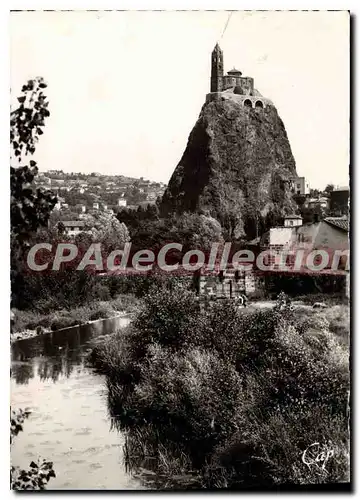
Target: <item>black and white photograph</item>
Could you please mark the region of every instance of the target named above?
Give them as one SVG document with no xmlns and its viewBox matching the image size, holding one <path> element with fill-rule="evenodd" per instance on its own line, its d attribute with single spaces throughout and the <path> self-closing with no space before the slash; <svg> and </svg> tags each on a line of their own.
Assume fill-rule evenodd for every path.
<svg viewBox="0 0 360 500">
<path fill-rule="evenodd" d="M 350 44 L 351 12 L 342 10 L 73 10 L 12 10 L 9 15 L 10 109 L 10 273 L 3 276 L 11 282 L 10 313 L 10 490 L 85 491 L 199 492 L 350 491 L 351 483 L 350 254 Z"/>
</svg>

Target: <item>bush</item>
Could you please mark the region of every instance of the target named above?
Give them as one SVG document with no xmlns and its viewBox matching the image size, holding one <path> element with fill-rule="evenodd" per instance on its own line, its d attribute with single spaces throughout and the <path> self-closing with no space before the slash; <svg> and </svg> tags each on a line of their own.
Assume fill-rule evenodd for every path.
<svg viewBox="0 0 360 500">
<path fill-rule="evenodd" d="M 144 356 L 148 347 L 152 344 L 156 344 L 176 350 L 193 344 L 197 333 L 197 320 L 200 314 L 200 305 L 195 294 L 189 290 L 181 281 L 178 284 L 167 287 L 161 284 L 160 286 L 153 286 L 144 298 L 144 304 L 142 308 L 134 322 L 134 334 L 132 340 L 140 358 Z"/>
<path fill-rule="evenodd" d="M 60 330 L 61 329 L 65 328 L 69 328 L 77 325 L 80 322 L 76 319 L 62 314 L 59 314 L 56 318 L 52 320 L 50 327 L 52 331 Z"/>
<path fill-rule="evenodd" d="M 111 299 L 111 296 L 110 291 L 106 285 L 99 282 L 94 285 L 92 292 L 92 296 L 93 300 L 97 300 L 106 301 Z"/>
<path fill-rule="evenodd" d="M 128 314 L 132 314 L 139 311 L 140 304 L 138 299 L 134 295 L 130 294 L 120 294 L 110 302 L 115 310 L 121 312 L 127 312 Z"/>
<path fill-rule="evenodd" d="M 178 466 L 178 473 L 184 473 L 184 467 L 201 475 L 205 486 L 237 488 L 293 482 L 299 483 L 341 481 L 346 479 L 347 465 L 347 412 L 349 381 L 348 358 L 346 349 L 329 329 L 332 321 L 339 320 L 345 312 L 340 308 L 331 314 L 306 308 L 302 315 L 284 298 L 272 309 L 238 309 L 231 300 L 214 303 L 211 309 L 201 310 L 195 295 L 182 284 L 161 284 L 151 288 L 144 299 L 144 306 L 130 328 L 122 335 L 116 335 L 92 352 L 92 362 L 106 375 L 109 409 L 117 428 L 122 430 L 136 453 L 141 449 L 152 454 L 173 473 Z M 300 463 L 301 453 L 311 440 L 338 443 L 338 455 L 327 472 L 316 476 Z M 160 450 L 165 450 L 166 459 L 160 460 Z"/>
<path fill-rule="evenodd" d="M 219 360 L 215 354 L 192 349 L 183 354 L 176 354 L 159 346 L 153 346 L 150 351 L 148 362 L 141 367 L 140 380 L 131 400 L 131 407 L 137 407 L 137 418 L 134 424 L 138 427 L 142 422 L 152 425 L 157 431 L 158 441 L 163 442 L 174 441 L 179 444 L 190 458 L 195 467 L 200 467 L 217 444 L 237 428 L 237 411 L 239 407 L 241 395 L 240 378 L 231 364 Z"/>
<path fill-rule="evenodd" d="M 348 434 L 347 429 L 342 419 L 333 417 L 329 412 L 315 408 L 310 411 L 299 412 L 291 409 L 284 414 L 275 412 L 269 413 L 258 412 L 249 419 L 246 437 L 238 433 L 231 436 L 227 442 L 216 450 L 211 461 L 202 473 L 207 487 L 239 489 L 253 487 L 270 487 L 275 485 L 294 484 L 310 485 L 314 484 L 329 483 L 349 480 L 349 465 Z M 327 462 L 325 470 L 320 467 L 310 467 L 304 463 L 301 458 L 305 450 L 313 443 L 318 442 L 321 435 L 321 445 L 334 451 L 334 457 Z"/>
<path fill-rule="evenodd" d="M 93 310 L 93 312 L 90 312 L 89 319 L 90 320 L 96 320 L 104 318 L 108 318 L 115 315 L 114 309 L 113 308 L 111 304 L 101 302 L 97 304 Z"/>
</svg>

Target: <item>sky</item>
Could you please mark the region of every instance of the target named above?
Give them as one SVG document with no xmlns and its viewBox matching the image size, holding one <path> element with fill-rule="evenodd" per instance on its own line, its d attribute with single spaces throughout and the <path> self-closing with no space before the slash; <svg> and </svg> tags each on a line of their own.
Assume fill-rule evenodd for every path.
<svg viewBox="0 0 360 500">
<path fill-rule="evenodd" d="M 234 11 L 229 20 L 229 11 L 199 11 L 53 12 L 33 12 L 12 12 L 10 18 L 11 104 L 15 104 L 23 84 L 30 78 L 42 76 L 48 84 L 47 92 L 50 114 L 35 154 L 40 170 L 61 169 L 66 172 L 96 172 L 142 177 L 167 183 L 181 157 L 210 87 L 210 54 L 217 40 L 223 50 L 225 71 L 235 67 L 255 79 L 255 88 L 273 101 L 286 128 L 299 175 L 307 178 L 313 188 L 323 188 L 329 183 L 341 186 L 349 184 L 349 85 L 349 18 L 347 12 Z"/>
</svg>

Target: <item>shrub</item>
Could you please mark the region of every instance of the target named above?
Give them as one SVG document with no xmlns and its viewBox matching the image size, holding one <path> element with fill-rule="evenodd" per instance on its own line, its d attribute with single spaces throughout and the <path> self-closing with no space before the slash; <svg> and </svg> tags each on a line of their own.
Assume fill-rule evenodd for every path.
<svg viewBox="0 0 360 500">
<path fill-rule="evenodd" d="M 337 305 L 326 312 L 326 316 L 329 322 L 329 330 L 335 334 L 337 339 L 344 345 L 348 347 L 349 345 L 350 323 L 350 319 L 349 308 L 343 305 Z"/>
<path fill-rule="evenodd" d="M 245 437 L 238 433 L 231 436 L 227 442 L 215 451 L 210 462 L 202 473 L 206 487 L 229 488 L 236 489 L 291 484 L 316 484 L 349 481 L 349 472 L 348 431 L 343 419 L 333 416 L 322 408 L 315 409 L 300 412 L 294 409 L 289 409 L 285 414 L 276 412 L 266 413 L 262 411 L 252 415 L 249 419 L 247 432 Z M 321 440 L 321 445 L 334 451 L 334 457 L 327 463 L 325 468 L 319 467 L 310 467 L 302 461 L 302 455 L 309 446 Z"/>
<path fill-rule="evenodd" d="M 232 366 L 221 361 L 213 354 L 195 350 L 189 350 L 183 355 L 176 354 L 159 346 L 152 346 L 146 363 L 141 365 L 137 383 L 133 385 L 133 391 L 124 389 L 124 377 L 128 363 L 121 360 L 122 380 L 112 381 L 109 388 L 109 400 L 111 413 L 115 418 L 119 429 L 136 430 L 144 427 L 148 428 L 146 447 L 161 443 L 168 446 L 176 444 L 177 455 L 185 454 L 194 466 L 200 467 L 216 445 L 237 428 L 237 411 L 240 404 L 240 378 Z M 110 365 L 106 370 L 111 370 Z M 151 428 L 151 438 L 149 432 Z"/>
<path fill-rule="evenodd" d="M 50 327 L 52 331 L 61 330 L 59 329 L 67 328 L 78 325 L 78 320 L 77 320 L 73 318 L 62 314 L 59 314 L 56 318 L 52 320 Z"/>
<path fill-rule="evenodd" d="M 98 300 L 105 301 L 110 300 L 111 296 L 110 291 L 106 285 L 99 282 L 94 285 L 92 292 L 92 296 L 93 300 Z"/>
<path fill-rule="evenodd" d="M 139 299 L 138 299 L 132 294 L 121 294 L 114 298 L 111 303 L 114 309 L 118 311 L 125 311 L 128 313 L 132 314 L 139 311 L 140 304 Z"/>
<path fill-rule="evenodd" d="M 344 480 L 347 468 L 347 414 L 349 379 L 347 352 L 329 329 L 331 321 L 343 314 L 341 309 L 331 314 L 308 309 L 304 319 L 284 295 L 273 309 L 238 309 L 231 300 L 213 304 L 211 309 L 201 310 L 195 295 L 181 283 L 153 286 L 144 298 L 144 305 L 133 324 L 124 334 L 115 336 L 93 351 L 93 361 L 106 376 L 109 408 L 116 427 L 126 433 L 133 450 L 143 449 L 159 458 L 160 450 L 167 450 L 162 456 L 172 472 L 178 467 L 181 474 L 185 466 L 202 475 L 204 484 L 208 486 L 237 488 L 293 482 L 303 483 Z M 338 456 L 326 473 L 317 477 L 299 462 L 302 452 L 312 440 L 339 443 Z"/>
<path fill-rule="evenodd" d="M 197 333 L 197 319 L 200 314 L 200 307 L 196 295 L 180 282 L 168 288 L 162 285 L 158 287 L 153 286 L 144 298 L 144 305 L 134 322 L 134 328 L 133 344 L 136 348 L 140 357 L 144 355 L 149 345 L 157 343 L 164 347 L 168 347 L 175 350 L 191 345 L 194 341 L 194 337 Z"/>
<path fill-rule="evenodd" d="M 95 320 L 103 318 L 108 318 L 115 315 L 114 309 L 113 308 L 111 304 L 104 302 L 100 302 L 94 306 L 93 312 L 90 311 L 89 318 L 91 320 Z"/>
</svg>

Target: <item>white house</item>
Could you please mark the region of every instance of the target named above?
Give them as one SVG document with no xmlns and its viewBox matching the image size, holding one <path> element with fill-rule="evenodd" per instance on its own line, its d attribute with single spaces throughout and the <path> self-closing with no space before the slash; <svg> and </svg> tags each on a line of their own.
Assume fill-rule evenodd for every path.
<svg viewBox="0 0 360 500">
<path fill-rule="evenodd" d="M 303 221 L 302 222 L 302 217 L 298 215 L 289 215 L 284 218 L 284 227 L 294 227 L 301 226 Z"/>
<path fill-rule="evenodd" d="M 291 179 L 292 185 L 292 189 L 295 194 L 302 195 L 306 195 L 310 193 L 310 185 L 308 181 L 307 181 L 305 177 L 294 177 Z"/>
<path fill-rule="evenodd" d="M 320 197 L 316 198 L 310 198 L 304 205 L 310 208 L 320 207 L 324 209 L 327 209 L 329 206 L 329 199 L 326 197 Z"/>
<path fill-rule="evenodd" d="M 66 233 L 70 236 L 75 236 L 83 231 L 85 225 L 84 221 L 76 220 L 78 221 L 62 221 L 63 226 L 64 225 Z"/>
</svg>

